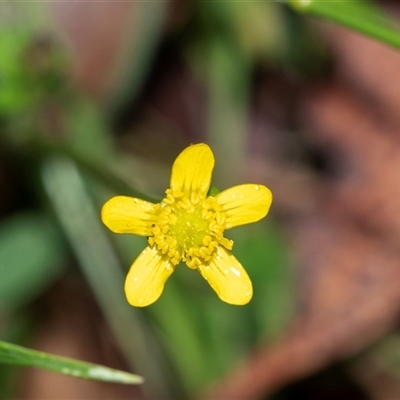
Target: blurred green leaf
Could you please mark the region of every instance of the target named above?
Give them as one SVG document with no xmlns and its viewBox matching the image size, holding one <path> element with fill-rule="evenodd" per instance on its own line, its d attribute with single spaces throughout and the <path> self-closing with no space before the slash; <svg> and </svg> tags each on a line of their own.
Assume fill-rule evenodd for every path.
<svg viewBox="0 0 400 400">
<path fill-rule="evenodd" d="M 15 116 L 22 112 L 29 112 L 36 109 L 51 96 L 65 95 L 67 59 L 63 50 L 57 46 L 49 36 L 33 36 L 31 32 L 21 27 L 0 27 L 0 115 L 7 118 Z"/>
<path fill-rule="evenodd" d="M 0 115 L 6 113 L 11 113 L 19 110 L 28 104 L 33 95 L 32 91 L 26 90 L 30 86 L 24 70 L 23 59 L 23 55 L 29 43 L 29 36 L 24 32 L 8 29 L 0 29 Z"/>
<path fill-rule="evenodd" d="M 131 374 L 126 372 L 113 369 L 100 365 L 83 362 L 68 358 L 55 356 L 50 354 L 29 349 L 23 347 L 0 341 L 0 362 L 17 365 L 41 368 L 63 374 L 86 379 L 126 384 L 138 384 L 143 383 L 143 378 L 137 375 Z"/>
<path fill-rule="evenodd" d="M 27 213 L 16 216 L 4 221 L 0 226 L 0 309 L 16 308 L 29 301 L 36 296 L 51 282 L 58 276 L 63 269 L 63 260 L 65 253 L 65 248 L 62 240 L 56 228 L 48 218 L 41 214 Z"/>
<path fill-rule="evenodd" d="M 371 348 L 356 361 L 361 362 L 365 361 L 362 357 L 367 357 L 373 360 L 381 370 L 394 376 L 398 379 L 400 379 L 400 336 L 398 332 L 393 332 L 395 333 L 390 334 L 371 347 Z"/>
<path fill-rule="evenodd" d="M 255 314 L 255 326 L 258 331 L 258 335 L 266 336 L 270 340 L 274 339 L 283 329 L 290 319 L 292 315 L 294 302 L 291 264 L 288 247 L 285 242 L 284 237 L 276 225 L 270 220 L 266 223 L 260 223 L 233 230 L 231 235 L 235 240 L 233 251 L 235 256 L 239 259 L 250 275 L 254 288 L 254 295 L 250 304 Z"/>
<path fill-rule="evenodd" d="M 205 384 L 209 384 L 215 380 L 233 366 L 240 358 L 244 357 L 246 353 L 254 343 L 254 337 L 256 333 L 253 327 L 249 322 L 249 317 L 252 313 L 252 303 L 246 305 L 242 307 L 233 306 L 225 303 L 219 299 L 209 286 L 207 289 L 209 296 L 202 298 L 200 306 L 203 319 L 203 324 L 201 330 L 206 350 L 205 355 L 207 362 L 203 367 L 206 379 Z M 208 362 L 212 358 L 212 363 Z"/>
<path fill-rule="evenodd" d="M 116 155 L 113 149 L 113 142 L 106 121 L 99 108 L 89 101 L 82 98 L 76 97 L 71 103 L 68 108 L 68 114 L 66 124 L 66 131 L 68 134 L 68 143 L 71 149 L 89 160 L 95 160 L 98 162 L 104 162 L 105 160 L 110 164 Z"/>
<path fill-rule="evenodd" d="M 182 287 L 176 277 L 169 280 L 162 296 L 155 304 L 148 308 L 148 312 L 163 332 L 162 338 L 173 361 L 179 371 L 182 381 L 188 393 L 194 393 L 203 386 L 209 374 L 209 358 L 207 352 L 207 343 L 204 339 L 203 331 L 198 319 L 199 307 L 203 305 L 190 295 L 188 288 Z M 180 266 L 181 272 L 188 268 L 182 264 Z M 194 275 L 194 271 L 189 271 Z"/>
<path fill-rule="evenodd" d="M 236 38 L 244 57 L 249 58 L 252 62 L 265 61 L 270 65 L 275 61 L 281 58 L 287 49 L 287 28 L 281 6 L 275 2 L 247 2 L 243 1 L 225 3 L 230 9 L 232 14 L 231 18 Z"/>
<path fill-rule="evenodd" d="M 318 17 L 327 19 L 357 31 L 395 47 L 400 48 L 400 32 L 398 24 L 375 3 L 367 0 L 349 1 L 332 1 L 310 0 L 288 0 L 288 4 L 294 9 L 300 12 Z"/>
</svg>

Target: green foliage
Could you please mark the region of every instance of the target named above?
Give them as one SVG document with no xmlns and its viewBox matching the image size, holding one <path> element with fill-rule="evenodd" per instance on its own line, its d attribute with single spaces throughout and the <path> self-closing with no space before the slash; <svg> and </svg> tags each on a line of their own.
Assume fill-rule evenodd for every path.
<svg viewBox="0 0 400 400">
<path fill-rule="evenodd" d="M 375 3 L 367 0 L 351 1 L 331 1 L 309 0 L 288 0 L 288 4 L 292 6 L 294 10 L 317 17 L 326 19 L 337 23 L 357 31 L 395 47 L 400 48 L 400 32 L 399 25 Z"/>
<path fill-rule="evenodd" d="M 28 46 L 29 37 L 27 34 L 4 29 L 0 31 L 0 110 L 4 113 L 9 113 L 17 111 L 25 107 L 31 100 L 34 95 L 30 89 L 32 89 L 27 81 L 25 67 L 22 61 L 24 52 Z"/>
<path fill-rule="evenodd" d="M 19 308 L 33 300 L 52 282 L 59 277 L 64 268 L 65 258 L 65 247 L 61 236 L 57 229 L 47 216 L 37 213 L 25 213 L 5 220 L 0 225 L 0 312 Z"/>
<path fill-rule="evenodd" d="M 66 65 L 65 58 L 62 52 L 56 50 L 54 45 L 49 37 L 34 37 L 27 29 L 4 27 L 0 27 L 0 117 L 15 116 L 22 112 L 35 108 L 47 99 L 49 95 L 59 95 L 62 90 L 63 80 Z"/>
<path fill-rule="evenodd" d="M 288 247 L 283 234 L 271 219 L 266 223 L 259 223 L 247 228 L 237 228 L 241 231 L 234 235 L 235 241 L 235 254 L 246 267 L 252 277 L 254 288 L 254 296 L 252 302 L 254 324 L 258 333 L 254 339 L 265 336 L 269 340 L 275 339 L 287 325 L 293 314 L 294 300 L 291 263 Z"/>
<path fill-rule="evenodd" d="M 126 384 L 138 384 L 143 383 L 143 378 L 137 375 L 113 369 L 103 366 L 79 361 L 63 357 L 54 356 L 47 353 L 37 351 L 29 349 L 23 347 L 0 341 L 0 362 L 23 366 L 36 367 L 80 378 Z"/>
</svg>

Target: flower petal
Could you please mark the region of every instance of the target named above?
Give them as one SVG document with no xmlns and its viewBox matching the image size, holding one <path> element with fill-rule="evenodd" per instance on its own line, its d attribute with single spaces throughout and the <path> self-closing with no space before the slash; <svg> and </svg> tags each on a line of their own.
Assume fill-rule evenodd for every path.
<svg viewBox="0 0 400 400">
<path fill-rule="evenodd" d="M 154 247 L 149 246 L 142 252 L 134 262 L 131 267 L 126 278 L 125 285 L 125 293 L 128 301 L 132 306 L 143 307 L 147 306 L 153 303 L 161 296 L 166 282 L 170 275 L 174 272 L 174 265 Z"/>
<path fill-rule="evenodd" d="M 237 305 L 242 305 L 246 304 L 251 300 L 253 292 L 252 285 L 249 277 L 244 269 L 237 259 L 228 251 L 221 247 L 217 247 L 216 254 L 207 266 L 202 265 L 198 267 L 201 274 L 208 282 L 217 294 L 221 300 L 230 304 Z"/>
<path fill-rule="evenodd" d="M 207 193 L 211 183 L 212 171 L 214 167 L 214 156 L 209 146 L 203 143 L 199 143 L 188 147 L 182 151 L 173 164 L 170 183 L 172 191 L 179 191 L 189 195 L 192 192 L 197 192 L 201 195 L 205 196 Z"/>
<path fill-rule="evenodd" d="M 266 187 L 262 185 L 250 184 L 245 184 L 232 187 L 220 193 L 216 196 L 217 201 L 222 207 L 226 216 L 226 229 L 245 224 L 255 222 L 266 216 L 272 203 L 272 192 Z"/>
<path fill-rule="evenodd" d="M 140 199 L 123 196 L 116 196 L 107 201 L 103 206 L 101 213 L 101 217 L 104 224 L 112 231 L 116 233 L 130 233 L 145 236 L 150 236 L 152 233 L 152 225 L 156 220 L 156 213 L 157 205 Z"/>
</svg>

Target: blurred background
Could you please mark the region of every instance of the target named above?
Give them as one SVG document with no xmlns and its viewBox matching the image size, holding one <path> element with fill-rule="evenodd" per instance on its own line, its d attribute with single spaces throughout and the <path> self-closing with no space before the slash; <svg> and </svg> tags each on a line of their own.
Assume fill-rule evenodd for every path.
<svg viewBox="0 0 400 400">
<path fill-rule="evenodd" d="M 322 399 L 400 399 L 400 117 L 400 56 L 397 50 L 332 23 L 309 18 L 280 2 L 198 2 L 174 0 L 155 2 L 1 2 L 0 7 L 0 339 L 44 351 L 138 373 L 146 378 L 144 386 L 126 386 L 86 381 L 38 370 L 0 365 L 0 399 L 271 399 L 275 400 Z M 213 184 L 221 190 L 235 184 L 250 182 L 266 184 L 275 195 L 270 215 L 259 223 L 227 232 L 235 242 L 234 253 L 246 268 L 254 284 L 254 298 L 245 308 L 222 304 L 200 275 L 181 265 L 170 279 L 159 302 L 142 310 L 128 306 L 122 289 L 127 268 L 146 245 L 146 238 L 112 234 L 100 223 L 100 206 L 113 195 L 122 194 L 158 201 L 168 187 L 171 164 L 183 148 L 197 142 L 209 143 L 217 157 Z M 395 17 L 400 11 L 396 3 L 376 3 Z"/>
</svg>

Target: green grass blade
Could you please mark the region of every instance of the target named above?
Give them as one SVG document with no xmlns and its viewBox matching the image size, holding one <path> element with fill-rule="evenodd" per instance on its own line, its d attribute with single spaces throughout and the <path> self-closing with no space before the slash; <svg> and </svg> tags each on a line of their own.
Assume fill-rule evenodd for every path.
<svg viewBox="0 0 400 400">
<path fill-rule="evenodd" d="M 46 353 L 29 349 L 2 341 L 0 341 L 0 362 L 3 363 L 40 368 L 63 374 L 86 379 L 125 384 L 139 384 L 144 382 L 143 378 L 137 375 L 95 364 L 83 362 L 68 358 L 56 356 Z"/>
<path fill-rule="evenodd" d="M 368 1 L 349 1 L 295 0 L 288 0 L 288 4 L 297 11 L 317 17 L 324 18 L 369 36 L 373 38 L 400 49 L 400 31 L 399 27 L 392 18 L 385 14 L 384 10 Z"/>
</svg>

